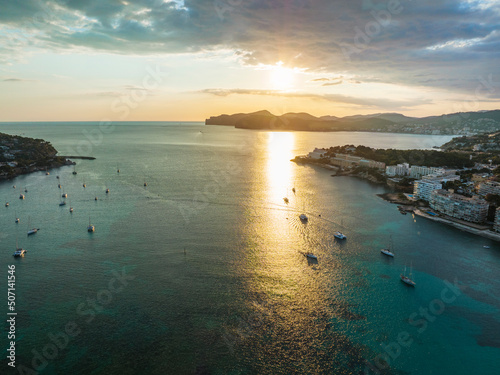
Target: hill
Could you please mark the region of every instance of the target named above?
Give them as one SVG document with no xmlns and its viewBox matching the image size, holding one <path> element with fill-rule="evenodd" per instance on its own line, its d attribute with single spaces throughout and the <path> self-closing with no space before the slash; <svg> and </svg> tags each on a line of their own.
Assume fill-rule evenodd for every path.
<svg viewBox="0 0 500 375">
<path fill-rule="evenodd" d="M 438 116 L 432 116 L 420 118 L 410 117 L 396 113 L 383 113 L 367 115 L 357 115 L 344 117 L 328 116 L 316 117 L 307 113 L 289 113 L 279 116 L 274 115 L 266 110 L 246 114 L 242 113 L 230 115 L 225 114 L 211 117 L 205 121 L 205 125 L 223 125 L 246 129 L 286 130 L 291 131 L 359 131 L 428 134 L 467 135 L 500 131 L 500 110 L 456 113 Z"/>
</svg>

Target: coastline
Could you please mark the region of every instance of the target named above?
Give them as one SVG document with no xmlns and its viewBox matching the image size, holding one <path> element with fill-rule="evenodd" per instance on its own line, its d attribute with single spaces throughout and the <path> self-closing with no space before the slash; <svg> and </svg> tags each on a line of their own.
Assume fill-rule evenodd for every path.
<svg viewBox="0 0 500 375">
<path fill-rule="evenodd" d="M 492 231 L 490 226 L 474 224 L 454 219 L 448 219 L 441 216 L 433 216 L 421 211 L 428 208 L 422 205 L 417 205 L 417 202 L 410 200 L 400 191 L 394 191 L 382 194 L 375 194 L 380 198 L 390 203 L 398 205 L 399 212 L 404 215 L 409 213 L 454 227 L 458 229 L 496 241 L 500 242 L 500 233 L 496 233 Z M 346 172 L 340 172 L 339 168 L 328 165 L 324 163 L 316 162 L 310 159 L 298 158 L 290 160 L 297 163 L 308 164 L 318 166 L 328 170 L 337 169 L 337 173 L 331 177 L 339 177 L 343 176 L 356 177 L 394 189 L 394 186 L 386 182 L 378 181 L 372 176 L 366 173 Z"/>
<path fill-rule="evenodd" d="M 427 214 L 418 209 L 414 209 L 413 213 L 421 217 L 452 226 L 458 229 L 487 238 L 500 242 L 500 233 L 496 233 L 492 232 L 489 228 L 487 229 L 483 229 L 475 228 L 469 225 L 464 224 L 451 220 L 441 217 L 435 217 Z"/>
<path fill-rule="evenodd" d="M 21 168 L 14 168 L 14 172 L 10 174 L 6 175 L 0 175 L 0 182 L 7 181 L 15 178 L 19 176 L 41 171 L 46 171 L 71 165 L 75 165 L 76 163 L 66 158 L 64 162 L 59 162 L 50 164 L 46 166 L 37 166 Z"/>
</svg>

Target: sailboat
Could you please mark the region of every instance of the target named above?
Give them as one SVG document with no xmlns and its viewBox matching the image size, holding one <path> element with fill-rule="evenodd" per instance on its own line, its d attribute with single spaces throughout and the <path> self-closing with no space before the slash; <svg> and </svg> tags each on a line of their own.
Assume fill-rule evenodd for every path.
<svg viewBox="0 0 500 375">
<path fill-rule="evenodd" d="M 399 275 L 401 276 L 400 277 L 401 281 L 410 286 L 414 286 L 413 287 L 417 284 L 411 279 L 412 275 L 412 267 L 410 267 L 410 272 L 408 276 L 406 276 L 406 266 L 405 264 L 404 273 Z"/>
<path fill-rule="evenodd" d="M 9 206 L 9 202 L 6 202 L 5 205 L 5 207 L 8 207 Z"/>
<path fill-rule="evenodd" d="M 39 228 L 35 228 L 29 229 L 30 227 L 30 218 L 28 218 L 28 227 L 27 236 L 35 234 L 38 232 Z"/>
<path fill-rule="evenodd" d="M 63 194 L 61 200 L 59 204 L 59 206 L 65 206 L 66 204 L 66 202 L 63 198 L 66 196 L 64 195 L 68 196 L 65 194 Z"/>
<path fill-rule="evenodd" d="M 62 198 L 67 198 L 68 196 L 68 194 L 64 192 L 64 188 L 62 189 L 63 191 Z"/>
<path fill-rule="evenodd" d="M 75 175 L 77 174 L 76 170 L 76 166 L 74 164 L 73 168 L 74 166 L 72 174 Z"/>
<path fill-rule="evenodd" d="M 14 253 L 13 254 L 14 257 L 24 257 L 27 251 L 25 249 L 19 248 L 18 243 L 18 239 L 16 234 L 16 249 Z"/>
<path fill-rule="evenodd" d="M 117 167 L 117 173 L 120 173 L 120 170 L 118 164 Z"/>
<path fill-rule="evenodd" d="M 95 226 L 91 224 L 90 217 L 89 215 L 89 224 L 87 228 L 88 232 L 94 232 L 95 230 Z"/>
<path fill-rule="evenodd" d="M 20 194 L 19 199 L 25 200 L 23 199 L 25 199 L 25 195 L 23 193 L 22 195 L 21 189 L 20 187 Z"/>
<path fill-rule="evenodd" d="M 390 240 L 389 248 L 385 248 L 381 249 L 381 253 L 391 257 L 394 257 L 394 255 L 391 250 L 392 250 L 393 246 L 392 241 L 392 237 L 391 235 Z"/>
<path fill-rule="evenodd" d="M 86 184 L 84 180 L 82 187 L 83 185 L 83 188 L 86 188 Z"/>
</svg>

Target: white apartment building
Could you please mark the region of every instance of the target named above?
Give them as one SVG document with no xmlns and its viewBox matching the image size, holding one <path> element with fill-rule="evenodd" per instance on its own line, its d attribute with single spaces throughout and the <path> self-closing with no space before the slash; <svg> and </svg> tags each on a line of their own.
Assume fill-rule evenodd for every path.
<svg viewBox="0 0 500 375">
<path fill-rule="evenodd" d="M 432 180 L 419 180 L 414 182 L 414 186 L 413 197 L 415 200 L 419 200 L 430 201 L 430 198 L 433 191 L 442 189 L 442 183 L 438 181 Z"/>
</svg>

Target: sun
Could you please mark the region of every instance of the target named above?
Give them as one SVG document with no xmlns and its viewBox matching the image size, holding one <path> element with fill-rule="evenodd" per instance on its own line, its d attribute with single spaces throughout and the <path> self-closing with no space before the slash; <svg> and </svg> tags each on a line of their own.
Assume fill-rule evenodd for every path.
<svg viewBox="0 0 500 375">
<path fill-rule="evenodd" d="M 290 89 L 294 87 L 295 73 L 293 69 L 283 67 L 283 63 L 281 61 L 271 68 L 270 73 L 270 82 L 274 90 L 286 90 Z"/>
</svg>

